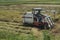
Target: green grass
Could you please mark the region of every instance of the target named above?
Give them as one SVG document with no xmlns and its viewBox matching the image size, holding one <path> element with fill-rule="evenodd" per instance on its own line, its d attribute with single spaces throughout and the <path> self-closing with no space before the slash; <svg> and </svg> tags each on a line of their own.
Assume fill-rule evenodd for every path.
<svg viewBox="0 0 60 40">
<path fill-rule="evenodd" d="M 44 31 L 43 31 L 42 35 L 43 33 L 42 37 L 43 35 L 43 39 L 41 39 L 41 36 L 36 37 L 32 34 L 34 33 L 29 34 L 19 33 L 18 34 L 12 33 L 8 31 L 0 31 L 0 40 L 60 40 L 60 36 L 56 35 L 55 36 L 51 34 L 48 33 L 50 32 L 46 30 Z M 39 37 L 39 38 L 38 39 L 38 37 Z"/>
<path fill-rule="evenodd" d="M 23 34 L 15 34 L 5 31 L 0 31 L 0 40 L 36 40 L 35 37 L 31 34 L 27 35 Z M 24 35 L 24 36 L 23 37 L 23 35 Z"/>
<path fill-rule="evenodd" d="M 0 5 L 4 5 L 13 4 L 60 4 L 60 0 L 0 0 Z"/>
<path fill-rule="evenodd" d="M 2 31 L 0 31 L 0 40 L 18 40 L 17 36 L 18 37 L 19 36 L 8 32 Z"/>
<path fill-rule="evenodd" d="M 17 2 L 22 1 L 22 2 L 26 1 L 30 1 L 35 2 L 33 1 L 38 2 L 59 2 L 60 0 L 0 0 L 0 2 Z"/>
</svg>

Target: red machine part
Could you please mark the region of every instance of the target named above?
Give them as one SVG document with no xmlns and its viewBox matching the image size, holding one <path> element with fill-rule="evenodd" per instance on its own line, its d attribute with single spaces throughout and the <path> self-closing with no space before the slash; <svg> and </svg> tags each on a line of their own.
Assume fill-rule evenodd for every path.
<svg viewBox="0 0 60 40">
<path fill-rule="evenodd" d="M 47 25 L 47 23 L 45 22 L 38 22 L 34 21 L 34 26 L 40 26 Z"/>
<path fill-rule="evenodd" d="M 41 23 L 34 21 L 34 26 L 39 26 L 40 23 L 41 26 Z"/>
<path fill-rule="evenodd" d="M 34 24 L 35 26 L 39 26 L 46 25 L 48 23 L 46 22 L 37 22 L 37 18 L 35 16 L 34 20 Z M 43 20 L 45 17 L 46 16 L 42 16 Z"/>
</svg>

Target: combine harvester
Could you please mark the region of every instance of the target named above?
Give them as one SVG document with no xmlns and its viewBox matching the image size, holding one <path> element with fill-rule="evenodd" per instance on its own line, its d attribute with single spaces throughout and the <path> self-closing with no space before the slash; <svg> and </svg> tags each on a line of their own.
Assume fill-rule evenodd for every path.
<svg viewBox="0 0 60 40">
<path fill-rule="evenodd" d="M 47 14 L 43 15 L 45 14 L 41 14 L 42 8 L 34 8 L 33 7 L 32 12 L 26 12 L 23 17 L 23 24 L 26 25 L 26 24 L 33 25 L 37 27 L 45 28 L 48 29 L 53 28 L 54 24 L 54 23 L 50 17 L 50 16 L 45 15 Z"/>
</svg>

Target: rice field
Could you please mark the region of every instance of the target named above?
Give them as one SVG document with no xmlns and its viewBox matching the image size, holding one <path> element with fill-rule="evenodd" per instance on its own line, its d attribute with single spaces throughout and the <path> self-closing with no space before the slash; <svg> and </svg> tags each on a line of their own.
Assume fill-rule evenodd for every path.
<svg viewBox="0 0 60 40">
<path fill-rule="evenodd" d="M 22 5 L 16 5 L 4 6 L 0 6 L 0 40 L 60 40 L 60 30 L 59 32 L 60 28 L 60 25 L 59 27 L 60 21 L 60 15 L 59 12 L 60 13 L 59 9 L 60 11 L 60 6 L 55 7 L 57 6 L 55 6 L 51 7 L 53 6 L 48 7 L 50 6 L 42 6 L 38 5 L 36 6 L 35 4 L 29 5 L 24 4 Z M 55 27 L 51 30 L 47 30 L 43 29 L 43 30 L 33 27 L 29 26 L 23 26 L 22 19 L 23 21 L 22 17 L 24 13 L 28 11 L 33 11 L 31 9 L 35 7 L 39 7 L 44 8 L 46 11 L 47 9 L 52 10 L 54 9 L 59 13 L 56 14 L 56 18 L 59 19 L 57 22 L 54 23 L 56 24 Z M 44 13 L 48 14 L 51 12 L 46 12 Z M 51 17 L 53 17 L 53 15 L 54 14 L 49 14 L 52 15 Z M 46 9 L 45 9 L 45 8 L 46 8 Z"/>
</svg>

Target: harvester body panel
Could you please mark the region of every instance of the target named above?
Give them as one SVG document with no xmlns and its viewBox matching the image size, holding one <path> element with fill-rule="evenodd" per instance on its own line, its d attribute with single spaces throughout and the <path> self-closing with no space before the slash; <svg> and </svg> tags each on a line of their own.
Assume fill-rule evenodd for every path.
<svg viewBox="0 0 60 40">
<path fill-rule="evenodd" d="M 24 18 L 23 22 L 28 24 L 32 24 L 33 22 L 33 14 L 31 12 L 27 12 L 24 16 Z"/>
</svg>

